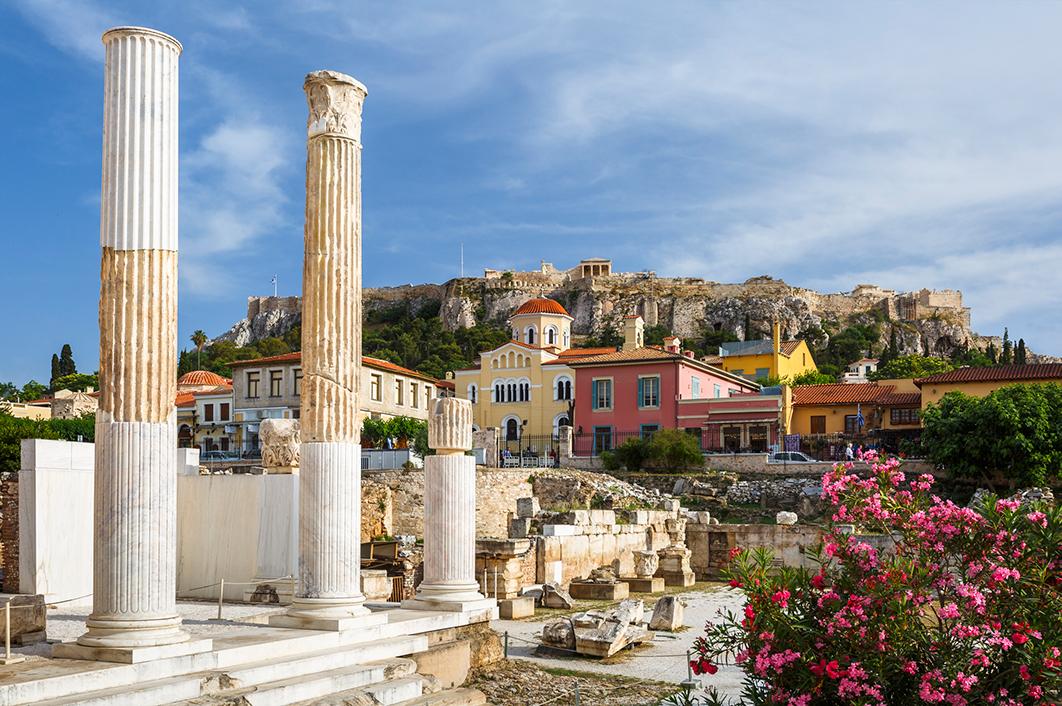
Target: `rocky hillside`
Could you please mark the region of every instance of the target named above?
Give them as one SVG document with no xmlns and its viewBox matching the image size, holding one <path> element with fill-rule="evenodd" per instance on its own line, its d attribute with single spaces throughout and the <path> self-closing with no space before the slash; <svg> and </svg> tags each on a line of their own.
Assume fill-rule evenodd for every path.
<svg viewBox="0 0 1062 706">
<path fill-rule="evenodd" d="M 623 315 L 639 313 L 649 326 L 658 325 L 685 339 L 703 338 L 708 331 L 731 332 L 739 339 L 765 337 L 774 320 L 780 321 L 784 339 L 819 333 L 825 336 L 855 324 L 881 323 L 881 347 L 894 337 L 900 354 L 950 355 L 956 348 L 984 348 L 992 341 L 998 350 L 1002 342 L 995 336 L 982 336 L 970 329 L 970 310 L 963 306 L 961 293 L 953 290 L 900 293 L 865 284 L 848 293 L 821 293 L 768 277 L 757 277 L 740 284 L 724 284 L 693 278 L 658 278 L 652 273 L 615 274 L 590 278 L 533 272 L 507 273 L 499 277 L 454 279 L 442 285 L 428 284 L 364 290 L 363 303 L 367 321 L 383 320 L 399 311 L 414 313 L 437 309 L 444 327 L 453 330 L 487 322 L 503 323 L 514 309 L 531 297 L 546 296 L 561 302 L 574 318 L 573 332 L 577 335 L 592 335 L 619 329 Z M 299 298 L 251 297 L 248 302 L 248 316 L 217 338 L 241 345 L 286 332 L 299 320 Z M 1031 354 L 1030 360 L 1048 359 Z"/>
</svg>

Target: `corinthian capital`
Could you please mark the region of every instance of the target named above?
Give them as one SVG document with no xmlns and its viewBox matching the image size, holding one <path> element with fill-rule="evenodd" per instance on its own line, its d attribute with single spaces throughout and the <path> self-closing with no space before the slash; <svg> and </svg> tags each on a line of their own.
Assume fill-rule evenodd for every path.
<svg viewBox="0 0 1062 706">
<path fill-rule="evenodd" d="M 331 135 L 350 138 L 360 143 L 362 106 L 367 93 L 365 86 L 349 75 L 329 70 L 322 70 L 308 74 L 304 83 L 309 109 L 307 128 L 309 138 L 325 135 Z"/>
</svg>

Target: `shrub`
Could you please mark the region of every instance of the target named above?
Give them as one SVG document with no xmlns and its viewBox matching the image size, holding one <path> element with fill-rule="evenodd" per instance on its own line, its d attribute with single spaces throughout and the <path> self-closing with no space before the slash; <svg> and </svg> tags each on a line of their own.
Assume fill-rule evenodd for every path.
<svg viewBox="0 0 1062 706">
<path fill-rule="evenodd" d="M 627 471 L 635 472 L 641 469 L 648 457 L 649 450 L 647 442 L 640 438 L 629 438 L 611 452 L 615 458 L 617 463 L 626 468 Z"/>
<path fill-rule="evenodd" d="M 697 466 L 702 466 L 704 462 L 698 439 L 690 434 L 678 429 L 663 429 L 654 433 L 648 443 L 648 456 L 658 468 L 672 470 L 681 470 Z"/>
<path fill-rule="evenodd" d="M 770 550 L 760 549 L 733 552 L 728 570 L 731 585 L 742 589 L 748 601 L 740 617 L 729 612 L 707 625 L 706 634 L 695 641 L 694 671 L 712 674 L 731 654 L 743 673 L 743 704 L 822 706 L 841 704 L 1045 704 L 1055 701 L 1062 686 L 1062 564 L 1058 550 L 1062 539 L 1062 509 L 989 498 L 977 509 L 959 507 L 930 493 L 934 478 L 924 475 L 908 482 L 895 459 L 879 463 L 875 454 L 865 454 L 873 475 L 864 481 L 850 472 L 853 464 L 839 464 L 822 478 L 823 499 L 835 509 L 817 556 L 818 569 L 773 568 Z M 842 530 L 842 523 L 880 534 L 878 543 Z M 710 689 L 708 703 L 724 703 Z"/>
</svg>

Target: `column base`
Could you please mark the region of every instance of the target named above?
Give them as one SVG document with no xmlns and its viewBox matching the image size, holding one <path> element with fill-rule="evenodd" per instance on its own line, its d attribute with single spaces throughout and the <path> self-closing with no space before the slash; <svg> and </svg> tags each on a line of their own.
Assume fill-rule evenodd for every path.
<svg viewBox="0 0 1062 706">
<path fill-rule="evenodd" d="M 479 587 L 477 583 L 472 583 L 465 585 L 441 585 L 437 586 L 422 584 L 418 588 L 416 598 L 402 601 L 401 609 L 426 610 L 450 612 L 473 612 L 491 609 L 497 610 L 497 601 L 493 598 L 487 598 L 477 591 Z"/>
<path fill-rule="evenodd" d="M 355 598 L 306 598 L 296 597 L 286 614 L 270 616 L 269 622 L 270 626 L 300 629 L 332 631 L 342 631 L 388 623 L 386 612 L 373 613 L 363 605 L 364 598 L 359 596 Z"/>
<path fill-rule="evenodd" d="M 53 645 L 51 657 L 59 659 L 71 659 L 133 664 L 212 651 L 213 647 L 212 639 L 187 639 L 183 642 L 165 645 L 130 647 L 109 647 L 89 646 L 72 642 L 66 642 Z"/>
<path fill-rule="evenodd" d="M 160 618 L 145 618 L 147 619 L 98 617 L 90 615 L 86 622 L 87 631 L 76 640 L 77 644 L 86 647 L 110 649 L 114 648 L 123 649 L 165 646 L 188 642 L 190 635 L 181 629 L 182 619 L 177 615 Z"/>
</svg>

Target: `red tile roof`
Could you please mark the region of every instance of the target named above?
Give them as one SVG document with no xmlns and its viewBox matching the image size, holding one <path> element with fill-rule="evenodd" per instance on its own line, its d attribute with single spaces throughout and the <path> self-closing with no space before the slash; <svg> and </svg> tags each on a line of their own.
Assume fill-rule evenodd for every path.
<svg viewBox="0 0 1062 706">
<path fill-rule="evenodd" d="M 802 341 L 800 340 L 787 340 L 780 342 L 780 349 L 783 354 L 790 356 L 795 352 Z"/>
<path fill-rule="evenodd" d="M 960 368 L 949 372 L 932 375 L 915 381 L 916 385 L 921 386 L 925 383 L 949 383 L 1006 382 L 1062 380 L 1062 363 L 1046 364 L 1008 365 L 989 367 L 972 367 Z"/>
<path fill-rule="evenodd" d="M 895 407 L 916 407 L 921 405 L 921 394 L 917 392 L 908 392 L 904 393 L 896 392 L 888 393 L 879 398 L 878 403 L 884 406 Z"/>
<path fill-rule="evenodd" d="M 558 354 L 560 358 L 580 358 L 611 353 L 616 351 L 616 348 L 612 346 L 604 347 L 578 348 L 569 349 L 562 351 Z"/>
<path fill-rule="evenodd" d="M 849 405 L 875 403 L 880 404 L 882 399 L 895 395 L 895 388 L 891 385 L 879 385 L 875 383 L 849 384 L 837 383 L 815 385 L 793 387 L 793 406 L 816 406 Z"/>
<path fill-rule="evenodd" d="M 211 371 L 203 370 L 195 370 L 184 374 L 177 381 L 177 386 L 188 385 L 210 385 L 215 386 L 229 384 L 232 381 Z"/>
<path fill-rule="evenodd" d="M 296 362 L 301 360 L 301 352 L 293 352 L 284 354 L 277 355 L 253 359 L 233 361 L 229 365 L 233 367 L 248 365 L 254 365 L 277 362 Z"/>
<path fill-rule="evenodd" d="M 545 298 L 536 298 L 527 301 L 523 304 L 514 312 L 513 316 L 544 313 L 549 314 L 557 314 L 566 316 L 570 316 L 566 309 L 559 303 L 553 300 Z"/>
<path fill-rule="evenodd" d="M 195 403 L 195 395 L 191 392 L 184 392 L 176 394 L 175 403 L 175 407 L 193 407 Z"/>
<path fill-rule="evenodd" d="M 435 383 L 439 382 L 433 377 L 387 361 L 363 355 L 362 360 L 363 364 L 373 368 L 385 370 L 409 376 L 417 377 Z M 301 351 L 250 360 L 235 361 L 229 365 L 238 366 L 279 362 L 301 362 Z"/>
</svg>

